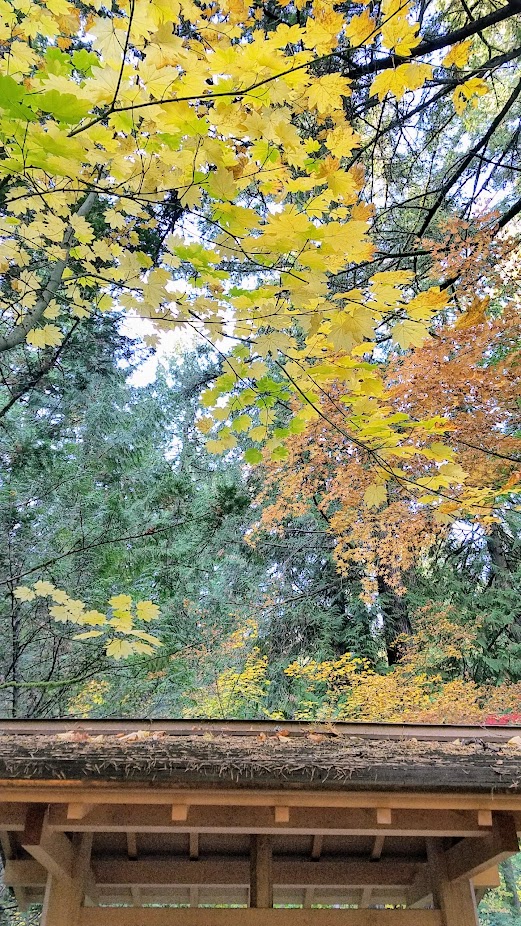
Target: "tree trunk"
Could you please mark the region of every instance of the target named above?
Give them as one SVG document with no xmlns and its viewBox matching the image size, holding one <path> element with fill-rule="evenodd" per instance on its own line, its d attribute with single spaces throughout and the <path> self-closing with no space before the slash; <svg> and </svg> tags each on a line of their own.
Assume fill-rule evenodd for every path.
<svg viewBox="0 0 521 926">
<path fill-rule="evenodd" d="M 388 582 L 385 577 L 379 574 L 377 579 L 385 642 L 389 666 L 395 665 L 405 653 L 406 643 L 402 640 L 397 642 L 397 638 L 404 635 L 409 636 L 413 633 L 405 597 L 399 596 L 396 591 Z"/>
<path fill-rule="evenodd" d="M 509 568 L 507 559 L 504 548 L 501 532 L 498 525 L 494 525 L 491 532 L 487 537 L 486 541 L 491 563 L 491 572 L 489 584 L 504 586 L 508 582 Z"/>
</svg>

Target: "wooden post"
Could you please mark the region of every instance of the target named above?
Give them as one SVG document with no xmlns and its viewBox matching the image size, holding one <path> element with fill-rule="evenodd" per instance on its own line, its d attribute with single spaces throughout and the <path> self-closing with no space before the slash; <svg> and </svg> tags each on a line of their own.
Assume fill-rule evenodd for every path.
<svg viewBox="0 0 521 926">
<path fill-rule="evenodd" d="M 479 926 L 474 887 L 470 879 L 453 882 L 449 880 L 445 853 L 442 839 L 427 839 L 427 851 L 429 866 L 431 871 L 434 905 L 441 911 L 443 926 Z"/>
<path fill-rule="evenodd" d="M 251 836 L 250 858 L 250 908 L 273 908 L 272 858 L 272 841 L 270 836 L 260 835 Z"/>
<path fill-rule="evenodd" d="M 195 861 L 199 859 L 199 834 L 196 832 L 191 832 L 189 835 L 189 854 L 190 860 Z"/>
<path fill-rule="evenodd" d="M 92 834 L 86 833 L 81 836 L 75 848 L 72 874 L 72 878 L 61 878 L 52 873 L 48 873 L 41 922 L 41 926 L 79 926 L 86 884 L 90 867 L 90 860 L 92 845 Z"/>
<path fill-rule="evenodd" d="M 11 860 L 16 860 L 16 844 L 14 838 L 14 834 L 7 832 L 0 832 L 0 846 L 3 852 L 6 864 Z M 28 908 L 27 892 L 24 886 L 14 886 L 14 893 L 18 908 L 21 912 L 25 912 Z"/>
</svg>

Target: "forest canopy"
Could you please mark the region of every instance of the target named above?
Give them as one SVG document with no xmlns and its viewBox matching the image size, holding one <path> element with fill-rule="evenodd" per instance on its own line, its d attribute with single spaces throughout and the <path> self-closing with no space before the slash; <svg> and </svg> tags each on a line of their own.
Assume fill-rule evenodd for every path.
<svg viewBox="0 0 521 926">
<path fill-rule="evenodd" d="M 521 2 L 438 0 L 373 2 L 201 0 L 70 3 L 66 0 L 0 0 L 0 330 L 1 710 L 7 716 L 115 714 L 495 722 L 521 715 L 521 614 L 519 610 L 519 504 L 521 436 L 519 393 L 519 190 Z"/>
</svg>

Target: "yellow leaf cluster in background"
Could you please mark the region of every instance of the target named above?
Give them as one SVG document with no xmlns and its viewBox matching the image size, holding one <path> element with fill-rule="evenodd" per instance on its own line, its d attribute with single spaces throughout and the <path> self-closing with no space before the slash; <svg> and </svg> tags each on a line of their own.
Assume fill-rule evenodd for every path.
<svg viewBox="0 0 521 926">
<path fill-rule="evenodd" d="M 446 665 L 462 666 L 475 646 L 480 627 L 466 628 L 452 608 L 433 614 L 431 605 L 427 604 L 414 615 L 415 627 L 404 656 L 388 672 L 378 672 L 364 659 L 347 652 L 335 658 L 321 661 L 308 658 L 296 660 L 287 664 L 284 671 L 290 685 L 291 716 L 293 720 L 332 722 L 339 721 L 480 724 L 492 713 L 507 713 L 518 708 L 521 689 L 519 684 L 506 683 L 496 686 L 482 686 L 460 677 L 447 677 L 443 669 Z M 212 718 L 240 717 L 253 708 L 273 719 L 285 720 L 285 712 L 268 710 L 270 684 L 267 658 L 258 650 L 256 633 L 240 627 L 222 645 L 222 654 L 229 663 L 210 685 L 202 684 L 199 689 L 184 692 L 190 703 L 189 716 Z"/>
</svg>

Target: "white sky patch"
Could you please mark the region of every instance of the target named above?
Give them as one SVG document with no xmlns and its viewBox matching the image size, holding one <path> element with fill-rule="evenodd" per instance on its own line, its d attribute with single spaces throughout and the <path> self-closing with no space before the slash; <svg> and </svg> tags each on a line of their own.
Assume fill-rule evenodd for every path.
<svg viewBox="0 0 521 926">
<path fill-rule="evenodd" d="M 152 383 L 156 377 L 159 364 L 166 368 L 170 359 L 174 356 L 179 355 L 190 348 L 196 341 L 195 333 L 186 327 L 169 332 L 162 332 L 159 336 L 159 341 L 153 355 L 139 365 L 129 378 L 129 383 L 133 386 L 143 387 Z M 134 339 L 143 339 L 147 335 L 157 335 L 157 331 L 149 320 L 128 314 L 121 322 L 120 331 L 122 335 Z"/>
</svg>

